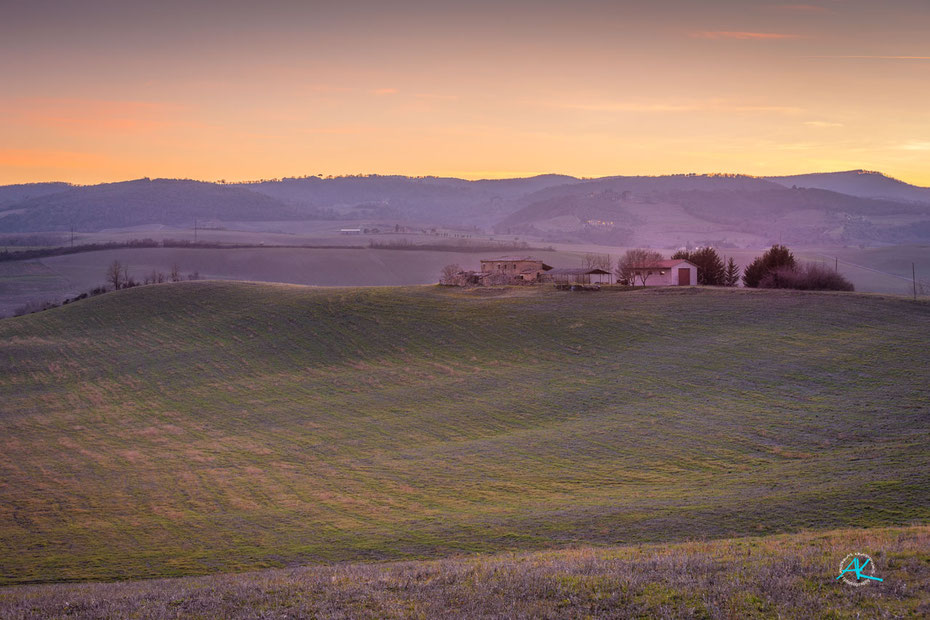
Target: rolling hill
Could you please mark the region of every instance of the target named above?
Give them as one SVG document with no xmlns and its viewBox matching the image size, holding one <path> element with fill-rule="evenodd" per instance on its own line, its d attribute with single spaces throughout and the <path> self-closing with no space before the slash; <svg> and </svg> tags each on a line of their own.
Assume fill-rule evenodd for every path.
<svg viewBox="0 0 930 620">
<path fill-rule="evenodd" d="M 822 189 L 791 188 L 760 178 L 729 175 L 676 175 L 665 177 L 614 177 L 549 188 L 533 193 L 517 201 L 519 208 L 498 223 L 495 229 L 500 233 L 540 235 L 551 241 L 591 241 L 620 245 L 647 245 L 669 247 L 690 244 L 706 244 L 727 247 L 741 247 L 779 242 L 812 245 L 826 245 L 925 242 L 930 239 L 930 204 L 848 195 Z"/>
<path fill-rule="evenodd" d="M 69 183 L 52 182 L 50 183 L 37 183 L 23 184 L 0 186 L 0 209 L 34 198 L 64 191 L 72 187 Z"/>
<path fill-rule="evenodd" d="M 874 198 L 930 204 L 930 188 L 911 185 L 878 172 L 861 170 L 842 172 L 807 174 L 778 177 L 768 177 L 768 180 L 787 187 L 797 186 L 803 188 L 821 189 L 866 198 Z"/>
<path fill-rule="evenodd" d="M 435 224 L 451 224 L 468 227 L 489 225 L 510 211 L 510 201 L 550 186 L 578 182 L 574 177 L 550 174 L 526 178 L 469 181 L 455 178 L 391 176 L 375 175 L 328 178 L 311 177 L 286 179 L 244 184 L 238 186 L 300 206 L 333 208 L 346 218 L 391 218 L 403 221 L 416 221 Z"/>
<path fill-rule="evenodd" d="M 769 179 L 733 174 L 700 175 L 688 174 L 648 177 L 613 177 L 582 179 L 560 175 L 543 175 L 532 178 L 471 181 L 452 178 L 367 175 L 330 178 L 307 177 L 228 185 L 179 180 L 155 179 L 81 187 L 47 185 L 0 187 L 0 233 L 67 230 L 72 226 L 87 232 L 138 227 L 191 225 L 193 218 L 251 230 L 280 230 L 283 222 L 323 220 L 350 222 L 373 222 L 381 228 L 402 224 L 414 227 L 455 227 L 461 230 L 493 229 L 498 234 L 528 234 L 548 241 L 674 247 L 689 244 L 712 244 L 724 247 L 757 247 L 774 242 L 814 245 L 874 245 L 930 242 L 930 189 L 908 185 L 876 173 L 856 171 Z"/>
<path fill-rule="evenodd" d="M 868 295 L 729 290 L 654 290 L 583 295 L 525 288 L 464 292 L 433 287 L 341 289 L 247 283 L 186 282 L 118 291 L 42 313 L 0 321 L 0 582 L 13 583 L 191 575 L 333 561 L 433 558 L 451 554 L 768 534 L 802 529 L 902 525 L 930 520 L 930 471 L 927 366 L 930 305 Z"/>
<path fill-rule="evenodd" d="M 98 231 L 103 229 L 151 225 L 193 224 L 194 218 L 227 220 L 281 220 L 310 218 L 314 215 L 308 210 L 299 210 L 267 196 L 239 188 L 196 181 L 167 179 L 141 179 L 126 182 L 89 186 L 71 187 L 63 191 L 34 197 L 8 206 L 9 213 L 0 217 L 0 232 L 62 231 L 73 225 L 76 231 Z"/>
</svg>

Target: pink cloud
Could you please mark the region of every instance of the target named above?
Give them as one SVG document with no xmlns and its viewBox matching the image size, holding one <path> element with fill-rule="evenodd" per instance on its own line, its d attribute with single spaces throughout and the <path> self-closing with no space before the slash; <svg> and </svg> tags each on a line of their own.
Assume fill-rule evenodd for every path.
<svg viewBox="0 0 930 620">
<path fill-rule="evenodd" d="M 176 105 L 150 102 L 86 99 L 80 98 L 29 98 L 14 101 L 0 107 L 5 113 L 20 117 L 27 123 L 36 127 L 75 133 L 97 132 L 120 133 L 139 133 L 152 132 L 179 124 L 176 116 L 181 107 Z"/>
<path fill-rule="evenodd" d="M 808 58 L 833 59 L 867 59 L 890 60 L 930 60 L 930 56 L 918 56 L 896 55 L 824 55 L 820 56 L 811 56 Z"/>
<path fill-rule="evenodd" d="M 372 94 L 379 95 L 377 96 L 393 95 L 399 93 L 398 89 L 394 88 L 380 88 L 372 91 L 371 90 Z"/>
<path fill-rule="evenodd" d="M 30 149 L 0 149 L 0 165 L 13 168 L 30 169 L 76 169 L 89 170 L 113 163 L 110 158 L 99 154 L 93 153 L 56 150 Z"/>
<path fill-rule="evenodd" d="M 832 12 L 827 8 L 822 6 L 806 4 L 775 4 L 769 6 L 770 9 L 782 12 L 801 13 L 813 14 L 815 13 L 822 14 Z"/>
<path fill-rule="evenodd" d="M 800 35 L 795 34 L 777 33 L 743 32 L 745 31 L 702 31 L 689 34 L 692 38 L 715 39 L 759 40 L 771 40 L 794 39 L 800 38 Z"/>
</svg>

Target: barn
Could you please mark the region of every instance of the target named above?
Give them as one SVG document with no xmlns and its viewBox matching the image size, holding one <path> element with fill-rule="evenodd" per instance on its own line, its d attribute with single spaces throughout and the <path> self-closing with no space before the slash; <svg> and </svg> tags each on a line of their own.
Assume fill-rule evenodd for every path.
<svg viewBox="0 0 930 620">
<path fill-rule="evenodd" d="M 649 265 L 631 269 L 635 274 L 638 283 L 642 283 L 641 275 L 646 274 L 646 286 L 697 286 L 697 266 L 685 259 L 671 259 L 658 261 Z"/>
</svg>

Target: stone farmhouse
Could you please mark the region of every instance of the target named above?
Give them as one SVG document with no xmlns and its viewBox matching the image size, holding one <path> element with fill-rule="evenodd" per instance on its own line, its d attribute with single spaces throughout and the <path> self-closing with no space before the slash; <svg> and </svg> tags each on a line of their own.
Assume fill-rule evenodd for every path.
<svg viewBox="0 0 930 620">
<path fill-rule="evenodd" d="M 538 260 L 530 257 L 508 256 L 495 259 L 481 259 L 481 273 L 490 275 L 485 277 L 497 280 L 503 279 L 524 282 L 540 282 L 545 274 L 554 268 Z"/>
<path fill-rule="evenodd" d="M 442 283 L 451 285 L 468 286 L 546 283 L 595 285 L 612 283 L 614 274 L 599 268 L 555 268 L 536 258 L 525 256 L 506 256 L 493 259 L 481 259 L 480 271 L 460 271 Z M 651 286 L 697 286 L 697 267 L 688 260 L 662 260 L 654 264 L 635 268 L 631 270 L 637 282 L 641 282 L 642 273 L 646 275 L 646 285 Z"/>
</svg>

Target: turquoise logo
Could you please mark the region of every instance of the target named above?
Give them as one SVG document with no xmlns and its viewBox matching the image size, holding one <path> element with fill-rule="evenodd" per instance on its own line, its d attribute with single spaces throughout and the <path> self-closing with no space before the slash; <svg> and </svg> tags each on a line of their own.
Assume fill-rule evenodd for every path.
<svg viewBox="0 0 930 620">
<path fill-rule="evenodd" d="M 880 582 L 884 579 L 875 576 L 875 564 L 869 555 L 862 553 L 854 553 L 846 556 L 842 561 L 840 565 L 840 573 L 835 580 L 841 580 L 848 585 L 857 586 L 865 585 L 873 581 Z"/>
</svg>

